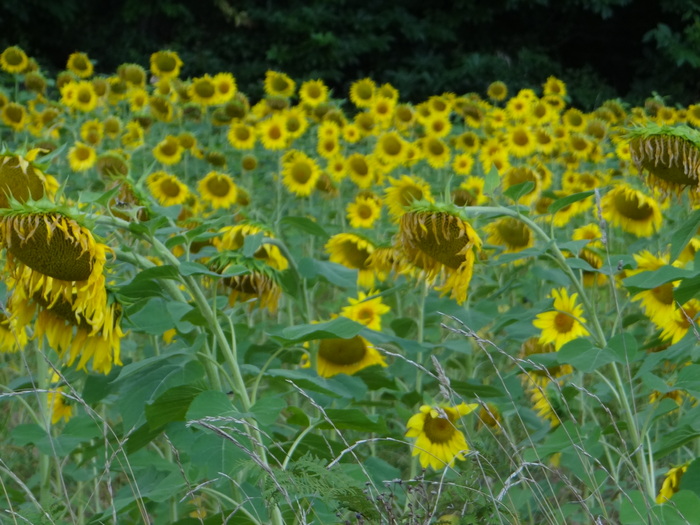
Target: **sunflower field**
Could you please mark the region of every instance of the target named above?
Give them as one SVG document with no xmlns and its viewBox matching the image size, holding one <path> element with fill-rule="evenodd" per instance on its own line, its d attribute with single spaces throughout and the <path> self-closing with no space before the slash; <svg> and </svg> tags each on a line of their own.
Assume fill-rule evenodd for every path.
<svg viewBox="0 0 700 525">
<path fill-rule="evenodd" d="M 484 93 L 438 93 L 419 103 L 408 103 L 392 85 L 359 78 L 346 93 L 332 93 L 322 79 L 297 80 L 271 69 L 260 82 L 266 95 L 255 101 L 239 91 L 233 71 L 184 78 L 179 54 L 165 49 L 151 54 L 149 66 L 125 62 L 111 75 L 97 74 L 93 59 L 80 51 L 68 56 L 65 71 L 51 77 L 19 46 L 0 53 L 0 385 L 0 523 L 289 524 L 700 523 L 700 329 L 700 104 L 681 107 L 651 96 L 642 108 L 609 99 L 588 113 L 570 105 L 564 81 L 543 77 L 541 89 L 512 91 L 496 78 Z"/>
</svg>

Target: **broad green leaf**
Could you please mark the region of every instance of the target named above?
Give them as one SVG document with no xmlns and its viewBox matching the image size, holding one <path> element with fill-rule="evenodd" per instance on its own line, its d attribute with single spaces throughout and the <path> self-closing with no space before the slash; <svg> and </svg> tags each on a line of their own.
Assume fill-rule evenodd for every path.
<svg viewBox="0 0 700 525">
<path fill-rule="evenodd" d="M 175 323 L 168 311 L 167 306 L 168 302 L 164 299 L 159 297 L 152 297 L 141 306 L 143 307 L 134 312 L 128 309 L 125 324 L 132 330 L 143 333 L 155 335 L 161 335 L 165 332 L 175 327 Z"/>
<path fill-rule="evenodd" d="M 694 428 L 688 424 L 680 425 L 672 430 L 667 431 L 661 435 L 659 439 L 654 445 L 654 456 L 657 460 L 666 456 L 684 445 L 700 436 L 700 428 Z"/>
<path fill-rule="evenodd" d="M 695 397 L 700 397 L 700 365 L 696 364 L 692 364 L 683 367 L 680 371 L 677 379 L 674 385 L 676 389 L 685 390 Z"/>
<path fill-rule="evenodd" d="M 665 525 L 696 525 L 700 524 L 700 512 L 697 511 L 700 509 L 700 497 L 695 493 L 689 490 L 681 490 L 673 495 L 670 501 L 664 504 L 655 506 L 652 510 L 651 523 L 659 523 Z"/>
<path fill-rule="evenodd" d="M 300 275 L 306 279 L 313 279 L 317 277 L 322 277 L 332 284 L 345 289 L 351 289 L 357 287 L 357 270 L 352 270 L 339 264 L 326 261 L 321 261 L 311 258 L 304 257 L 299 260 L 298 269 Z"/>
<path fill-rule="evenodd" d="M 690 241 L 697 233 L 700 226 L 700 210 L 695 210 L 690 216 L 684 220 L 682 224 L 671 236 L 670 262 L 673 263 L 678 257 L 683 250 Z"/>
<path fill-rule="evenodd" d="M 515 201 L 528 194 L 533 190 L 535 186 L 532 181 L 526 181 L 521 183 L 514 185 L 510 187 L 503 192 L 504 196 L 505 196 Z"/>
<path fill-rule="evenodd" d="M 242 249 L 243 256 L 249 258 L 253 258 L 255 254 L 258 250 L 262 244 L 265 237 L 264 232 L 260 232 L 244 236 L 244 241 Z"/>
<path fill-rule="evenodd" d="M 187 421 L 202 419 L 206 417 L 233 416 L 238 413 L 232 403 L 232 398 L 228 395 L 220 391 L 211 390 L 207 390 L 200 393 L 193 399 L 188 408 L 186 415 Z"/>
<path fill-rule="evenodd" d="M 699 496 L 700 496 L 700 458 L 695 458 L 690 464 L 687 470 L 682 476 L 680 484 L 680 490 L 689 490 Z"/>
<path fill-rule="evenodd" d="M 266 426 L 274 424 L 277 421 L 282 410 L 287 407 L 287 403 L 283 398 L 276 395 L 269 395 L 267 396 L 261 396 L 250 409 L 256 421 L 262 425 Z"/>
<path fill-rule="evenodd" d="M 180 272 L 183 276 L 200 275 L 206 275 L 212 277 L 220 278 L 221 274 L 211 271 L 207 267 L 200 263 L 189 261 L 184 261 L 180 263 Z"/>
<path fill-rule="evenodd" d="M 586 338 L 580 338 L 566 343 L 558 352 L 559 356 L 558 360 L 564 363 L 568 363 L 576 369 L 585 372 L 591 372 L 609 363 L 616 361 L 617 357 L 607 348 L 602 349 L 594 346 L 591 341 Z"/>
<path fill-rule="evenodd" d="M 195 397 L 202 392 L 201 388 L 190 385 L 180 385 L 167 390 L 151 403 L 145 405 L 145 413 L 147 422 L 152 430 L 158 429 L 171 422 L 176 421 L 184 421 L 188 408 Z"/>
<path fill-rule="evenodd" d="M 371 417 L 366 415 L 364 411 L 357 409 L 325 409 L 325 414 L 331 422 L 326 421 L 320 424 L 318 428 L 333 428 L 341 430 L 346 429 L 355 430 L 365 432 L 374 432 L 382 434 L 387 432 L 385 420 L 377 415 Z"/>
<path fill-rule="evenodd" d="M 266 377 L 275 378 L 280 379 L 284 381 L 288 380 L 301 389 L 319 393 L 336 398 L 342 397 L 349 398 L 354 398 L 356 392 L 348 389 L 344 384 L 336 380 L 337 377 L 326 379 L 318 377 L 314 370 L 306 369 L 297 370 L 277 369 L 272 369 L 265 373 Z M 361 380 L 355 377 L 358 381 L 362 384 Z"/>
<path fill-rule="evenodd" d="M 337 338 L 342 339 L 348 339 L 358 335 L 363 328 L 363 325 L 343 317 L 339 317 L 330 321 L 314 324 L 304 324 L 272 330 L 268 332 L 271 337 L 285 345 L 297 344 L 311 340 Z"/>
<path fill-rule="evenodd" d="M 451 389 L 459 395 L 467 400 L 475 400 L 481 398 L 496 398 L 506 396 L 506 393 L 497 386 L 483 384 L 475 380 L 466 379 L 462 381 L 456 380 L 451 380 L 450 385 Z"/>
<path fill-rule="evenodd" d="M 501 178 L 499 174 L 498 170 L 494 164 L 490 170 L 485 176 L 485 182 L 483 191 L 485 195 L 493 195 L 496 189 L 501 184 Z"/>
<path fill-rule="evenodd" d="M 330 236 L 323 227 L 322 227 L 315 221 L 306 217 L 288 216 L 281 219 L 281 224 L 291 226 L 300 231 L 325 239 L 329 238 Z"/>
<path fill-rule="evenodd" d="M 691 277 L 695 275 L 688 270 L 667 265 L 653 271 L 645 271 L 627 278 L 623 280 L 623 284 L 630 290 L 630 293 L 635 293 L 642 290 L 652 289 L 666 283 L 682 279 L 685 277 Z"/>
<path fill-rule="evenodd" d="M 609 340 L 606 349 L 608 351 L 614 356 L 617 362 L 625 364 L 634 361 L 636 358 L 639 350 L 637 340 L 631 335 L 627 333 L 622 333 L 614 336 Z"/>
<path fill-rule="evenodd" d="M 628 490 L 620 498 L 620 523 L 623 525 L 649 525 L 649 514 L 651 507 L 655 505 L 641 491 L 635 490 Z"/>
<path fill-rule="evenodd" d="M 697 273 L 696 275 L 683 279 L 679 285 L 674 291 L 674 298 L 679 304 L 684 304 L 692 298 L 700 296 L 700 273 Z"/>
<path fill-rule="evenodd" d="M 570 195 L 559 199 L 555 201 L 549 206 L 548 211 L 551 215 L 570 205 L 574 203 L 592 196 L 595 192 L 591 190 Z"/>
</svg>

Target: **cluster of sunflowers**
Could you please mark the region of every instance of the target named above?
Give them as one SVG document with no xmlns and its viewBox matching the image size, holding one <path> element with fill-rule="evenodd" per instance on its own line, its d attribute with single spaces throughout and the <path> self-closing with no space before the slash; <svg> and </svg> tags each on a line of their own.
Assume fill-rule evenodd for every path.
<svg viewBox="0 0 700 525">
<path fill-rule="evenodd" d="M 166 244 L 178 260 L 196 260 L 221 277 L 218 282 L 227 288 L 230 306 L 245 304 L 278 313 L 280 302 L 291 301 L 282 276 L 299 272 L 295 261 L 300 255 L 329 261 L 357 272 L 358 295 L 339 311 L 301 312 L 286 322 L 310 322 L 336 314 L 380 332 L 382 316 L 391 311 L 378 292 L 401 280 L 435 290 L 464 305 L 474 272 L 499 263 L 519 267 L 533 263 L 533 246 L 552 237 L 574 241 L 565 256 L 576 261 L 581 288 L 571 295 L 566 288 L 552 289 L 553 310 L 539 314 L 533 324 L 542 334 L 522 344 L 523 357 L 557 351 L 570 341 L 589 336 L 593 330 L 577 301 L 584 287 L 620 286 L 621 278 L 671 265 L 686 266 L 695 259 L 700 240 L 696 234 L 673 263 L 661 238 L 658 253 L 643 250 L 633 255 L 637 266 L 610 271 L 610 253 L 623 253 L 632 240 L 652 237 L 664 228 L 664 213 L 676 199 L 689 209 L 699 200 L 700 104 L 678 109 L 651 98 L 645 107 L 629 108 L 615 99 L 588 113 L 567 105 L 566 85 L 554 76 L 547 79 L 540 94 L 524 88 L 511 97 L 504 83 L 492 82 L 484 95 L 443 93 L 417 104 L 402 102 L 395 87 L 364 78 L 349 87 L 350 109 L 319 79 L 300 84 L 281 72 L 268 71 L 264 80 L 265 97 L 253 104 L 228 72 L 181 79 L 182 61 L 173 50 L 153 53 L 149 71 L 137 64 L 122 64 L 113 76 L 96 75 L 90 58 L 82 52 L 71 55 L 64 70 L 51 83 L 20 47 L 10 47 L 0 54 L 0 66 L 15 83 L 14 90 L 0 91 L 0 131 L 4 143 L 37 147 L 23 156 L 7 153 L 0 157 L 0 244 L 4 247 L 8 296 L 0 331 L 2 350 L 20 349 L 27 343 L 27 330 L 72 363 L 106 374 L 120 362 L 120 307 L 108 293 L 105 282 L 108 246 L 94 239 L 81 193 L 107 192 L 102 213 L 122 225 L 165 216 L 174 233 Z M 445 468 L 470 450 L 456 421 L 480 406 L 462 404 L 455 406 L 423 406 L 408 422 L 408 436 L 417 438 L 413 451 L 423 467 Z M 693 330 L 700 304 L 695 297 L 678 305 L 672 292 L 679 282 L 668 282 L 633 296 L 666 345 L 676 343 Z M 355 373 L 371 365 L 387 366 L 385 355 L 360 336 L 324 339 L 304 359 L 323 377 Z M 573 367 L 565 365 L 523 375 L 536 412 L 555 427 L 561 421 L 546 394 L 549 383 L 565 381 Z M 479 418 L 498 428 L 500 419 L 495 407 L 484 407 Z M 325 239 L 322 248 L 299 237 L 299 229 Z M 42 161 L 58 178 L 43 174 Z M 162 253 L 150 263 L 162 264 Z M 290 235 L 289 224 L 301 226 Z"/>
</svg>

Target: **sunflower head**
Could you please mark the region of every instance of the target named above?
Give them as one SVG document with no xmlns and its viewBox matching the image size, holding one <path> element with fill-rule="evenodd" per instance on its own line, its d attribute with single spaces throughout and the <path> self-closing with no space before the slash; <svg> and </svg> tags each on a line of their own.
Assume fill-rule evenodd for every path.
<svg viewBox="0 0 700 525">
<path fill-rule="evenodd" d="M 317 372 L 322 377 L 331 377 L 340 373 L 351 375 L 363 369 L 373 365 L 387 366 L 383 356 L 363 338 L 358 335 L 348 339 L 337 338 L 323 339 L 319 341 L 317 360 Z"/>
<path fill-rule="evenodd" d="M 256 306 L 261 309 L 265 308 L 271 313 L 276 313 L 282 290 L 280 285 L 278 272 L 263 261 L 240 256 L 231 252 L 219 254 L 211 260 L 210 265 L 212 270 L 223 275 L 222 282 L 229 291 L 229 305 L 232 306 L 237 303 L 248 303 L 251 309 Z M 244 267 L 248 270 L 241 274 L 236 272 L 227 276 L 231 269 Z"/>
<path fill-rule="evenodd" d="M 49 186 L 47 177 L 33 161 L 38 153 L 38 150 L 32 150 L 24 156 L 7 152 L 0 153 L 0 208 L 9 208 L 11 198 L 21 203 L 30 200 L 38 200 L 47 195 Z"/>
<path fill-rule="evenodd" d="M 648 174 L 647 183 L 653 187 L 669 192 L 680 193 L 684 188 L 688 187 L 692 189 L 692 193 L 697 196 L 700 185 L 700 133 L 686 126 L 673 127 L 653 125 L 629 131 L 631 158 L 639 170 Z"/>
</svg>

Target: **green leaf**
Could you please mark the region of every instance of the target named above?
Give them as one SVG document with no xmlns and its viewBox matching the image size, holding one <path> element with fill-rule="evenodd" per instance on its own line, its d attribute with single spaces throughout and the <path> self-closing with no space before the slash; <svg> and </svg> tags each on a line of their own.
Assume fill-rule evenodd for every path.
<svg viewBox="0 0 700 525">
<path fill-rule="evenodd" d="M 350 399 L 355 398 L 358 394 L 358 386 L 363 387 L 366 392 L 366 387 L 359 378 L 347 376 L 341 374 L 332 378 L 326 379 L 318 377 L 315 372 L 309 369 L 292 370 L 282 369 L 270 369 L 265 374 L 266 377 L 280 379 L 284 381 L 288 380 L 301 389 L 320 393 L 331 397 L 338 398 L 342 397 Z M 359 382 L 359 384 L 354 382 L 343 382 L 343 378 Z M 364 390 L 359 390 L 360 393 Z"/>
<path fill-rule="evenodd" d="M 532 181 L 526 181 L 521 183 L 514 185 L 510 187 L 503 192 L 504 196 L 505 196 L 515 201 L 519 200 L 523 196 L 528 194 L 534 189 L 535 185 Z"/>
<path fill-rule="evenodd" d="M 286 421 L 288 424 L 293 425 L 300 426 L 304 428 L 308 427 L 310 423 L 309 418 L 305 411 L 298 407 L 294 406 L 289 406 L 286 411 L 288 415 Z"/>
<path fill-rule="evenodd" d="M 654 449 L 654 456 L 657 460 L 666 456 L 684 445 L 700 436 L 700 430 L 686 424 L 669 431 L 663 433 L 655 444 Z"/>
<path fill-rule="evenodd" d="M 274 424 L 277 420 L 282 410 L 287 407 L 287 402 L 281 397 L 274 395 L 268 395 L 257 400 L 250 410 L 258 423 L 265 426 Z"/>
<path fill-rule="evenodd" d="M 450 385 L 451 389 L 455 391 L 460 396 L 467 399 L 492 398 L 504 397 L 506 394 L 503 390 L 493 385 L 482 384 L 475 380 L 470 380 L 468 379 L 463 381 L 451 380 Z"/>
<path fill-rule="evenodd" d="M 492 165 L 491 169 L 485 176 L 485 182 L 483 191 L 485 195 L 493 195 L 496 189 L 501 184 L 501 178 L 499 174 L 498 170 L 495 165 Z"/>
<path fill-rule="evenodd" d="M 693 237 L 698 234 L 696 233 L 700 227 L 700 210 L 695 210 L 695 212 L 688 218 L 684 220 L 682 225 L 671 235 L 671 241 L 670 262 L 673 263 Z"/>
<path fill-rule="evenodd" d="M 300 259 L 298 266 L 299 274 L 306 279 L 313 279 L 317 277 L 322 277 L 332 284 L 345 289 L 357 287 L 357 270 L 353 270 L 345 267 L 339 264 L 326 261 L 321 261 L 311 258 L 304 257 Z"/>
<path fill-rule="evenodd" d="M 180 263 L 180 272 L 183 276 L 200 275 L 206 275 L 212 277 L 220 278 L 222 275 L 212 271 L 202 264 L 195 262 L 188 261 L 184 261 Z"/>
<path fill-rule="evenodd" d="M 677 379 L 674 385 L 676 389 L 685 390 L 696 398 L 700 396 L 700 365 L 696 364 L 692 364 L 683 367 L 680 371 Z"/>
<path fill-rule="evenodd" d="M 627 333 L 622 333 L 614 336 L 609 340 L 606 349 L 608 351 L 614 356 L 616 361 L 623 364 L 630 363 L 636 359 L 639 350 L 637 340 L 631 335 Z"/>
<path fill-rule="evenodd" d="M 168 302 L 163 298 L 157 297 L 153 297 L 144 303 L 140 303 L 136 306 L 144 305 L 138 311 L 134 312 L 130 308 L 127 312 L 125 323 L 134 331 L 153 335 L 161 335 L 165 332 L 175 327 L 175 321 L 169 313 L 167 308 Z"/>
<path fill-rule="evenodd" d="M 365 412 L 358 409 L 329 409 L 325 409 L 325 415 L 331 420 L 320 424 L 318 428 L 328 429 L 330 428 L 355 430 L 365 432 L 374 432 L 384 434 L 387 430 L 385 420 L 377 415 L 371 417 L 365 414 Z"/>
<path fill-rule="evenodd" d="M 645 271 L 627 278 L 623 280 L 623 284 L 629 289 L 630 293 L 635 293 L 642 290 L 652 289 L 666 283 L 682 279 L 685 277 L 693 277 L 694 273 L 687 270 L 667 265 L 652 271 Z"/>
<path fill-rule="evenodd" d="M 683 475 L 679 486 L 680 490 L 689 490 L 700 496 L 700 458 L 696 458 L 689 464 L 687 471 Z"/>
<path fill-rule="evenodd" d="M 700 295 L 700 272 L 696 275 L 683 279 L 679 285 L 674 291 L 674 299 L 681 304 L 684 304 L 691 299 Z"/>
<path fill-rule="evenodd" d="M 151 403 L 145 406 L 145 412 L 147 423 L 152 430 L 160 428 L 173 421 L 185 421 L 185 417 L 189 407 L 194 398 L 203 391 L 199 388 L 191 385 L 180 385 L 167 390 Z"/>
<path fill-rule="evenodd" d="M 257 233 L 244 236 L 244 241 L 242 249 L 243 256 L 249 258 L 253 258 L 255 254 L 261 246 L 265 237 L 265 232 L 259 232 Z"/>
<path fill-rule="evenodd" d="M 329 238 L 330 236 L 323 227 L 322 227 L 315 221 L 306 217 L 290 216 L 283 218 L 280 222 L 284 225 L 289 225 L 300 231 L 325 239 Z"/>
<path fill-rule="evenodd" d="M 623 525 L 647 525 L 650 523 L 649 518 L 649 510 L 654 504 L 640 491 L 636 490 L 628 490 L 620 499 L 620 523 Z"/>
<path fill-rule="evenodd" d="M 549 206 L 548 211 L 551 215 L 570 205 L 574 203 L 587 198 L 594 194 L 595 192 L 591 190 L 570 195 L 556 200 Z"/>
<path fill-rule="evenodd" d="M 347 339 L 351 338 L 359 334 L 364 327 L 359 323 L 343 317 L 339 317 L 330 321 L 316 324 L 306 324 L 293 326 L 269 331 L 268 334 L 274 339 L 285 345 L 291 345 L 313 340 L 334 338 Z"/>
<path fill-rule="evenodd" d="M 202 419 L 206 417 L 215 417 L 222 416 L 227 417 L 236 415 L 237 411 L 232 403 L 232 399 L 226 394 L 220 391 L 211 390 L 207 390 L 198 394 L 192 401 L 189 406 L 186 416 L 187 421 Z"/>
<path fill-rule="evenodd" d="M 594 346 L 591 341 L 585 338 L 580 338 L 569 342 L 562 346 L 558 353 L 558 360 L 562 363 L 567 363 L 575 368 L 584 372 L 591 372 L 609 363 L 616 361 L 616 356 L 607 348 L 602 349 Z"/>
</svg>

